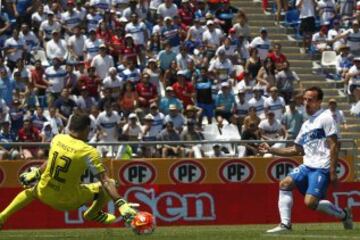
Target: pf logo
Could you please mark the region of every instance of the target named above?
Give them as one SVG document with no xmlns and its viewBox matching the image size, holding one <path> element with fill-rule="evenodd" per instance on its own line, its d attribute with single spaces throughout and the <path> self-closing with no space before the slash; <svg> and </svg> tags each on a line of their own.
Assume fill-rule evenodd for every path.
<svg viewBox="0 0 360 240">
<path fill-rule="evenodd" d="M 203 166 L 199 163 L 195 161 L 185 160 L 187 161 L 181 161 L 176 163 L 171 166 L 170 171 L 170 176 L 172 180 L 176 183 L 199 183 L 204 179 L 205 175 L 205 170 Z"/>
<path fill-rule="evenodd" d="M 4 183 L 6 178 L 5 172 L 1 167 L 0 169 L 0 186 Z"/>
<path fill-rule="evenodd" d="M 144 184 L 148 184 L 153 182 L 156 176 L 156 172 L 153 166 L 148 163 L 137 161 L 136 161 L 124 165 L 120 170 L 119 173 L 119 177 L 122 183 L 125 184 L 134 184 L 139 185 Z"/>
<path fill-rule="evenodd" d="M 294 168 L 298 166 L 299 165 L 296 161 L 286 158 L 281 158 L 271 162 L 267 169 L 267 174 L 268 176 L 272 181 L 277 182 L 281 180 L 287 176 L 292 170 Z"/>
<path fill-rule="evenodd" d="M 340 181 L 344 181 L 348 176 L 349 172 L 349 166 L 347 162 L 341 159 L 339 159 L 337 164 L 337 168 L 336 170 L 338 178 Z"/>
<path fill-rule="evenodd" d="M 226 183 L 232 183 L 249 182 L 252 178 L 254 175 L 254 168 L 248 163 L 244 161 L 240 160 L 230 160 L 222 164 L 219 170 L 219 175 L 222 180 Z"/>
</svg>

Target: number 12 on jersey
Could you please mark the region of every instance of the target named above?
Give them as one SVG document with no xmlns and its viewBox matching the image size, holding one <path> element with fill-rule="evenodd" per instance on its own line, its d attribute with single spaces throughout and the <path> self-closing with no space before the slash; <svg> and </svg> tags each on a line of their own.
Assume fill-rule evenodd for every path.
<svg viewBox="0 0 360 240">
<path fill-rule="evenodd" d="M 65 183 L 65 179 L 59 176 L 61 172 L 64 173 L 68 172 L 69 168 L 71 164 L 72 159 L 63 155 L 58 158 L 59 153 L 56 150 L 55 152 L 54 150 L 53 155 L 51 162 L 50 175 L 57 181 L 61 183 Z"/>
</svg>

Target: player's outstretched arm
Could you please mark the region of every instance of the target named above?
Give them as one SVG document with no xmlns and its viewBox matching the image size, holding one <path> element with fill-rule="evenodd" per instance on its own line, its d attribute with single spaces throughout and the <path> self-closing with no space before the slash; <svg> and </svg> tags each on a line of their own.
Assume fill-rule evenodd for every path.
<svg viewBox="0 0 360 240">
<path fill-rule="evenodd" d="M 259 145 L 259 149 L 260 153 L 266 154 L 264 153 L 269 153 L 280 156 L 299 156 L 304 154 L 303 152 L 303 148 L 300 146 L 295 144 L 294 146 L 283 148 L 271 148 L 267 143 L 263 143 Z"/>
<path fill-rule="evenodd" d="M 131 207 L 134 206 L 126 201 L 126 200 L 122 199 L 116 188 L 116 186 L 115 181 L 107 176 L 106 172 L 102 172 L 99 177 L 102 184 L 102 185 L 111 198 L 114 200 L 115 204 L 118 208 L 121 216 L 123 217 L 125 222 L 127 223 L 131 222 L 131 221 L 136 214 L 136 210 Z"/>
</svg>

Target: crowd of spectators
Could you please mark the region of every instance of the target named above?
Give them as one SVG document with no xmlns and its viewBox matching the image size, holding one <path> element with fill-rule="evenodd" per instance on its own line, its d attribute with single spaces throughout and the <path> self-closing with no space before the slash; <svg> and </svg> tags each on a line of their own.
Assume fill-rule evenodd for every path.
<svg viewBox="0 0 360 240">
<path fill-rule="evenodd" d="M 216 1 L 192 0 L 111 0 L 67 0 L 4 0 L 0 17 L 0 104 L 1 142 L 50 142 L 54 135 L 68 131 L 67 126 L 72 116 L 81 112 L 87 112 L 92 120 L 89 142 L 139 141 L 137 145 L 100 146 L 99 150 L 106 157 L 114 153 L 121 158 L 129 158 L 134 155 L 142 157 L 199 156 L 226 156 L 232 153 L 231 146 L 213 145 L 210 150 L 191 145 L 167 144 L 154 146 L 142 145 L 144 141 L 212 140 L 221 138 L 244 139 L 293 139 L 307 116 L 302 105 L 302 93 L 294 91 L 298 76 L 291 68 L 286 56 L 281 51 L 281 44 L 271 42 L 266 28 L 261 28 L 257 36 L 251 36 L 247 16 L 244 11 L 231 7 L 229 0 Z M 15 147 L 2 144 L 1 149 L 1 159 L 11 159 L 45 157 L 47 151 L 36 147 Z M 256 144 L 246 144 L 244 155 L 258 155 Z M 339 115 L 339 125 L 344 117 L 336 108 L 336 101 L 332 111 Z M 344 41 L 347 35 L 337 41 Z M 349 66 L 349 75 L 353 72 Z"/>
</svg>

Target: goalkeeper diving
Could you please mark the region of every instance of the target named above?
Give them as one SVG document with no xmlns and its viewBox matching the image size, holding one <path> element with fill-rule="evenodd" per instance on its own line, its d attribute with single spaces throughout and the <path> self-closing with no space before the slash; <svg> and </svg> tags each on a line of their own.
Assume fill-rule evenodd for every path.
<svg viewBox="0 0 360 240">
<path fill-rule="evenodd" d="M 132 208 L 134 205 L 125 201 L 121 197 L 117 191 L 115 181 L 108 177 L 98 151 L 93 147 L 86 143 L 90 128 L 90 118 L 84 114 L 79 114 L 72 117 L 69 127 L 70 133 L 56 135 L 51 142 L 49 156 L 48 160 L 39 168 L 32 168 L 27 172 L 20 174 L 20 181 L 23 185 L 26 188 L 16 196 L 13 200 L 0 214 L 0 229 L 9 217 L 29 204 L 36 199 L 53 208 L 61 211 L 65 211 L 77 209 L 81 206 L 91 204 L 89 208 L 83 213 L 84 219 L 99 222 L 105 224 L 110 224 L 116 221 L 116 216 L 102 211 L 103 208 L 108 201 L 113 200 L 125 222 L 128 224 L 136 214 L 136 210 Z M 97 178 L 101 181 L 95 183 L 85 184 L 81 184 L 81 177 L 88 167 Z"/>
</svg>

